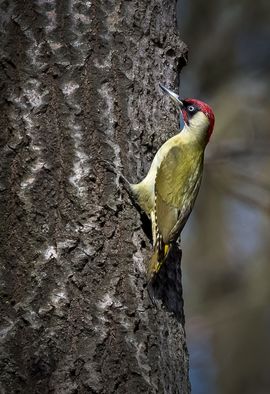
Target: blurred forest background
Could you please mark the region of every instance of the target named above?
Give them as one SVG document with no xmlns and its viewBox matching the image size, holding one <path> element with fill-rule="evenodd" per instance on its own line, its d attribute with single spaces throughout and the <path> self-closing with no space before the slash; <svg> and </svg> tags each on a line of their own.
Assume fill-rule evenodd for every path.
<svg viewBox="0 0 270 394">
<path fill-rule="evenodd" d="M 193 0 L 179 0 L 178 26 L 181 37 L 189 47 L 189 63 L 181 75 L 180 95 L 184 97 L 194 97 L 207 101 L 213 108 L 216 115 L 216 128 L 210 144 L 207 149 L 206 163 L 203 183 L 195 209 L 183 234 L 183 272 L 187 338 L 191 361 L 190 372 L 193 394 L 270 394 L 270 230 L 270 140 L 269 136 L 270 106 L 270 0 L 218 0 Z"/>
</svg>

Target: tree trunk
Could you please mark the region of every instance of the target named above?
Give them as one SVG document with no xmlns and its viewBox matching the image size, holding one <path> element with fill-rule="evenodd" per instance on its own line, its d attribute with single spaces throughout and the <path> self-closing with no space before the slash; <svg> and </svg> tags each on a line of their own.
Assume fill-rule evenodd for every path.
<svg viewBox="0 0 270 394">
<path fill-rule="evenodd" d="M 119 177 L 109 170 L 108 162 L 134 183 L 144 176 L 157 149 L 175 130 L 176 114 L 169 106 L 169 100 L 163 97 L 158 86 L 159 81 L 175 87 L 180 69 L 185 63 L 186 48 L 176 35 L 175 2 L 168 0 L 127 1 L 37 0 L 3 0 L 0 5 L 2 42 L 1 81 L 1 179 L 1 260 L 0 393 L 189 393 L 188 358 L 185 340 L 180 268 L 180 251 L 176 248 L 151 289 L 146 286 L 146 268 L 152 246 L 142 228 L 149 224 L 140 215 L 119 183 Z"/>
</svg>

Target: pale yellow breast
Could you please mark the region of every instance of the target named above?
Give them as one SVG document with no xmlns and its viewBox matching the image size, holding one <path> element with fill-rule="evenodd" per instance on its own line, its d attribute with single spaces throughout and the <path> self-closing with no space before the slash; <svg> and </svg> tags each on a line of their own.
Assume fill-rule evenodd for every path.
<svg viewBox="0 0 270 394">
<path fill-rule="evenodd" d="M 140 206 L 146 213 L 150 217 L 151 212 L 154 208 L 155 181 L 156 177 L 157 171 L 162 161 L 172 146 L 178 143 L 181 134 L 180 133 L 175 136 L 171 138 L 163 144 L 157 152 L 154 158 L 150 168 L 147 175 L 140 183 L 131 185 L 132 190 L 136 197 Z"/>
</svg>

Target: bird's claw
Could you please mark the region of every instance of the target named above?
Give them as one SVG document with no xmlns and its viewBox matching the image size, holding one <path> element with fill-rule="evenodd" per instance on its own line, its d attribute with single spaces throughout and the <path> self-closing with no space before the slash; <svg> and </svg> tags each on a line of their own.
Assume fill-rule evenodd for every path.
<svg viewBox="0 0 270 394">
<path fill-rule="evenodd" d="M 110 161 L 103 159 L 101 159 L 101 161 L 105 166 L 106 169 L 116 175 L 124 188 L 128 193 L 130 196 L 131 194 L 130 184 L 126 177 L 122 174 L 123 173 L 117 170 Z M 124 167 L 120 166 L 118 166 L 122 169 Z"/>
</svg>

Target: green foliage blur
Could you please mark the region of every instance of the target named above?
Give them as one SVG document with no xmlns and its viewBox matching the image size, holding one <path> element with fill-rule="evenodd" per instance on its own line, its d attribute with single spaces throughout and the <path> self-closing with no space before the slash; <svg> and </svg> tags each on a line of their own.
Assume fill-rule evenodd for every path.
<svg viewBox="0 0 270 394">
<path fill-rule="evenodd" d="M 181 38 L 189 46 L 189 63 L 181 74 L 180 95 L 204 100 L 213 107 L 216 117 L 216 126 L 206 154 L 206 163 L 202 187 L 192 216 L 184 231 L 182 242 L 183 254 L 182 265 L 183 269 L 186 328 L 191 360 L 192 394 L 270 394 L 270 195 L 270 0 L 208 0 L 180 0 L 178 4 L 178 26 Z"/>
</svg>

